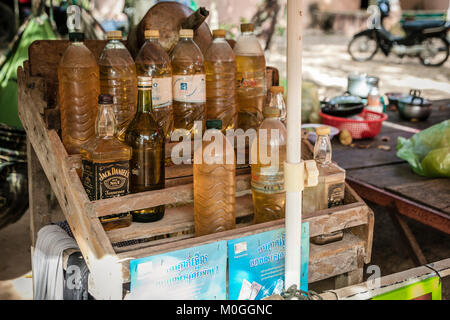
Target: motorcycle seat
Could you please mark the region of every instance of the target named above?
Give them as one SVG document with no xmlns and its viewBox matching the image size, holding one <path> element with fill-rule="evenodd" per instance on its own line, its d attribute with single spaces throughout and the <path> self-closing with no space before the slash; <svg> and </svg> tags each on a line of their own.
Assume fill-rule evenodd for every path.
<svg viewBox="0 0 450 320">
<path fill-rule="evenodd" d="M 446 22 L 445 20 L 419 20 L 415 21 L 407 21 L 403 23 L 403 28 L 406 30 L 415 31 L 427 29 L 432 28 L 437 28 L 445 26 Z"/>
</svg>

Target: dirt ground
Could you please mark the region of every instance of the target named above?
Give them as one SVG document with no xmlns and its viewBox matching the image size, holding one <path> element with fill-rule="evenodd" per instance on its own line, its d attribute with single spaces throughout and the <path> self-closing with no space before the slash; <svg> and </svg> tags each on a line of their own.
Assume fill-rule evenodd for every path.
<svg viewBox="0 0 450 320">
<path fill-rule="evenodd" d="M 342 93 L 346 90 L 348 74 L 354 71 L 364 72 L 381 78 L 381 93 L 392 91 L 408 92 L 413 88 L 422 89 L 424 96 L 430 99 L 441 99 L 450 97 L 450 61 L 440 68 L 427 68 L 423 66 L 415 59 L 406 59 L 400 60 L 392 57 L 386 58 L 379 53 L 372 62 L 362 63 L 354 63 L 345 50 L 349 39 L 340 35 L 326 35 L 312 31 L 306 31 L 304 39 L 304 56 L 303 65 L 304 79 L 315 82 L 320 88 L 321 98 L 334 96 Z M 4 257 L 0 261 L 0 299 L 32 299 L 32 292 L 29 225 L 30 218 L 27 212 L 20 221 L 0 231 L 0 256 Z M 370 204 L 375 213 L 375 226 L 372 264 L 380 266 L 383 276 L 415 267 L 408 254 L 387 213 L 383 208 Z M 412 221 L 407 220 L 429 263 L 450 258 L 450 236 L 439 232 Z M 285 44 L 282 38 L 276 38 L 272 50 L 267 56 L 270 65 L 278 67 L 282 76 L 285 75 Z M 450 279 L 446 279 L 443 286 L 443 297 L 450 300 Z"/>
</svg>

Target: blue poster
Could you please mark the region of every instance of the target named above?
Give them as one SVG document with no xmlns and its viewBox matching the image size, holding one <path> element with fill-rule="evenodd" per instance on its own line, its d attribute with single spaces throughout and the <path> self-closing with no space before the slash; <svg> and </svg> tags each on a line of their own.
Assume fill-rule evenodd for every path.
<svg viewBox="0 0 450 320">
<path fill-rule="evenodd" d="M 276 294 L 280 294 L 284 288 L 285 268 L 285 229 L 281 229 L 234 240 L 228 242 L 229 262 L 229 300 L 260 300 L 266 297 Z M 301 269 L 301 290 L 308 291 L 308 286 L 309 237 L 309 223 L 302 224 Z"/>
<path fill-rule="evenodd" d="M 202 246 L 136 260 L 130 262 L 131 288 L 131 294 L 130 298 L 134 300 L 226 300 L 227 296 L 226 292 L 227 242 L 222 241 Z"/>
</svg>

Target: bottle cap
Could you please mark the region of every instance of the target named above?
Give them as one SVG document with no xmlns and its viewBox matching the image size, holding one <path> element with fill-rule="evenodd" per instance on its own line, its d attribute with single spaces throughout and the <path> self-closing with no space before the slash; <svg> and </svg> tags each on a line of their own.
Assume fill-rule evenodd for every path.
<svg viewBox="0 0 450 320">
<path fill-rule="evenodd" d="M 222 126 L 223 124 L 222 120 L 216 119 L 212 120 L 207 120 L 206 122 L 206 126 L 207 130 L 213 129 L 222 130 Z"/>
<path fill-rule="evenodd" d="M 273 93 L 280 93 L 284 94 L 284 87 L 280 86 L 273 86 L 270 88 L 270 92 Z"/>
<path fill-rule="evenodd" d="M 111 31 L 107 32 L 107 40 L 122 40 L 122 32 L 120 31 Z"/>
<path fill-rule="evenodd" d="M 152 88 L 153 84 L 152 77 L 138 76 L 138 87 L 141 88 Z"/>
<path fill-rule="evenodd" d="M 145 30 L 145 35 L 144 33 L 145 39 L 159 39 L 160 37 L 160 35 L 159 30 Z"/>
<path fill-rule="evenodd" d="M 225 38 L 226 36 L 226 30 L 220 29 L 216 29 L 218 30 L 213 30 L 213 38 Z"/>
<path fill-rule="evenodd" d="M 241 24 L 241 31 L 242 33 L 247 32 L 254 32 L 254 24 L 250 23 L 246 23 L 248 24 Z"/>
<path fill-rule="evenodd" d="M 316 134 L 319 136 L 330 135 L 331 131 L 330 127 L 326 126 L 323 126 L 316 128 Z"/>
<path fill-rule="evenodd" d="M 263 116 L 266 118 L 275 118 L 279 117 L 281 113 L 279 109 L 275 107 L 265 107 L 263 111 Z"/>
<path fill-rule="evenodd" d="M 113 96 L 108 94 L 100 95 L 99 94 L 98 100 L 98 104 L 105 105 L 112 105 L 113 103 Z"/>
<path fill-rule="evenodd" d="M 69 33 L 69 38 L 70 42 L 83 42 L 84 40 L 84 33 L 78 32 L 73 32 Z"/>
<path fill-rule="evenodd" d="M 180 37 L 183 38 L 193 38 L 194 36 L 194 31 L 191 29 L 181 29 L 180 32 Z"/>
</svg>

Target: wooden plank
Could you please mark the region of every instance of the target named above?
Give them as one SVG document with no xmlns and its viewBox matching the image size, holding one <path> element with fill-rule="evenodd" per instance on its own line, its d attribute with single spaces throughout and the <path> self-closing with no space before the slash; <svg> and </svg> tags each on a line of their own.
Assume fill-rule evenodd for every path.
<svg viewBox="0 0 450 320">
<path fill-rule="evenodd" d="M 364 169 L 383 165 L 404 163 L 405 161 L 396 156 L 397 144 L 398 137 L 410 138 L 413 134 L 405 132 L 385 132 L 386 129 L 383 128 L 380 134 L 376 138 L 367 140 L 354 141 L 355 147 L 345 146 L 341 145 L 337 138 L 333 140 L 333 159 L 338 165 L 347 170 Z M 386 145 L 390 147 L 390 151 L 386 151 L 378 149 L 378 145 Z M 357 147 L 357 145 L 371 145 L 370 149 L 362 149 Z M 383 142 L 382 139 L 384 136 L 389 137 L 389 142 Z"/>
<path fill-rule="evenodd" d="M 97 299 L 122 299 L 121 271 L 116 260 L 115 253 L 98 219 L 91 219 L 86 214 L 85 206 L 88 200 L 75 169 L 69 169 L 68 156 L 58 136 L 55 131 L 47 131 L 38 108 L 46 103 L 39 99 L 35 99 L 30 84 L 33 83 L 33 78 L 28 78 L 23 69 L 18 68 L 18 109 L 20 118 L 38 158 L 68 222 L 92 274 L 96 280 L 91 289 L 97 288 Z"/>
<path fill-rule="evenodd" d="M 321 246 L 310 244 L 309 283 L 315 282 L 356 270 L 363 260 L 365 244 L 363 240 L 349 233 L 345 233 L 343 241 Z M 194 238 L 171 244 L 166 244 L 156 247 L 138 250 L 131 252 L 117 254 L 123 263 L 124 277 L 125 284 L 130 281 L 129 266 L 129 261 L 137 259 L 157 255 L 216 242 L 222 240 L 229 240 L 249 236 L 259 232 L 269 231 L 278 229 L 285 225 L 281 221 L 271 223 L 267 223 L 263 225 L 255 226 L 240 230 L 235 230 L 217 240 L 217 235 L 212 235 L 199 238 Z"/>
<path fill-rule="evenodd" d="M 404 197 L 425 205 L 450 214 L 450 181 L 447 179 L 428 179 L 428 180 L 406 184 L 404 184 L 387 187 L 388 190 L 400 195 Z"/>
<path fill-rule="evenodd" d="M 347 178 L 358 180 L 377 187 L 381 189 L 387 188 L 391 186 L 395 186 L 412 183 L 427 181 L 427 178 L 418 175 L 413 172 L 409 164 L 405 163 L 398 164 L 359 169 L 347 171 Z"/>
</svg>

